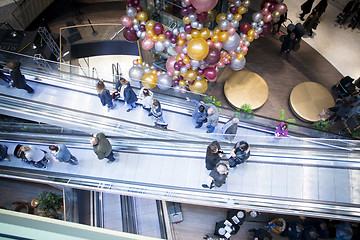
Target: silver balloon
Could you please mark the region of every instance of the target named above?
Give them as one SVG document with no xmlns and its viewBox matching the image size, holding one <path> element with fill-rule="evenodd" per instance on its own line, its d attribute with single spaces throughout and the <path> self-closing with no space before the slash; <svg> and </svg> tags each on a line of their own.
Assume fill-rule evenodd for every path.
<svg viewBox="0 0 360 240">
<path fill-rule="evenodd" d="M 200 66 L 200 62 L 196 60 L 190 60 L 190 64 L 194 67 L 199 67 Z"/>
<path fill-rule="evenodd" d="M 145 39 L 146 35 L 146 34 L 145 30 L 144 32 L 141 32 L 141 36 L 139 36 L 143 39 Z"/>
<path fill-rule="evenodd" d="M 155 50 L 159 52 L 162 52 L 165 48 L 164 44 L 162 42 L 158 41 L 155 43 Z"/>
<path fill-rule="evenodd" d="M 201 80 L 202 79 L 199 75 L 198 77 L 197 75 L 196 80 Z"/>
<path fill-rule="evenodd" d="M 247 39 L 247 35 L 243 33 L 240 34 L 241 39 L 246 40 Z"/>
<path fill-rule="evenodd" d="M 197 29 L 200 30 L 203 28 L 203 24 L 201 23 L 199 23 Z"/>
<path fill-rule="evenodd" d="M 260 27 L 264 26 L 264 22 L 263 21 L 259 21 L 258 24 L 259 28 Z"/>
<path fill-rule="evenodd" d="M 188 15 L 189 18 L 191 22 L 192 22 L 196 21 L 197 17 L 198 16 L 194 13 L 192 13 Z"/>
<path fill-rule="evenodd" d="M 194 22 L 190 22 L 192 23 L 190 24 L 192 28 L 197 28 L 199 23 L 200 22 L 195 21 Z"/>
<path fill-rule="evenodd" d="M 233 20 L 233 14 L 229 12 L 226 14 L 226 19 L 229 21 Z"/>
<path fill-rule="evenodd" d="M 243 6 L 244 6 L 248 8 L 250 5 L 250 0 L 245 0 L 242 2 Z"/>
<path fill-rule="evenodd" d="M 137 31 L 136 34 L 140 39 L 141 36 L 142 31 L 141 33 L 141 31 Z"/>
<path fill-rule="evenodd" d="M 230 22 L 227 20 L 226 19 L 222 19 L 218 24 L 218 27 L 222 30 L 227 30 L 230 26 Z"/>
<path fill-rule="evenodd" d="M 171 46 L 171 42 L 170 39 L 166 39 L 163 43 L 163 45 L 167 48 Z"/>
<path fill-rule="evenodd" d="M 257 23 L 261 21 L 263 17 L 263 16 L 261 12 L 256 12 L 252 14 L 252 20 Z"/>
<path fill-rule="evenodd" d="M 235 57 L 231 59 L 231 64 L 230 66 L 232 69 L 237 71 L 242 69 L 245 65 L 246 64 L 246 60 L 245 58 L 239 61 L 236 57 Z"/>
<path fill-rule="evenodd" d="M 213 34 L 213 30 L 210 30 L 210 38 Z"/>
<path fill-rule="evenodd" d="M 206 63 L 205 65 L 204 63 L 200 65 L 200 69 L 204 70 L 207 66 L 206 67 Z"/>
<path fill-rule="evenodd" d="M 173 35 L 177 36 L 180 32 L 178 28 L 174 28 L 172 31 Z"/>
<path fill-rule="evenodd" d="M 254 29 L 255 28 L 259 25 L 255 22 L 252 22 L 251 25 Z"/>
<path fill-rule="evenodd" d="M 234 19 L 232 21 L 231 19 L 230 25 L 235 28 L 237 29 L 239 26 L 239 21 L 238 21 Z"/>
<path fill-rule="evenodd" d="M 230 36 L 229 35 L 229 39 L 227 41 L 223 42 L 223 48 L 228 51 L 235 50 L 239 45 L 240 41 L 240 37 L 236 32 L 234 35 Z"/>
<path fill-rule="evenodd" d="M 199 67 L 192 67 L 191 69 L 196 71 L 198 68 Z"/>
<path fill-rule="evenodd" d="M 140 24 L 145 26 L 146 25 L 146 21 L 141 21 Z"/>
<path fill-rule="evenodd" d="M 179 76 L 180 75 L 180 71 L 176 70 L 174 72 L 174 76 Z"/>
<path fill-rule="evenodd" d="M 142 79 L 143 75 L 145 74 L 143 69 L 142 68 L 142 67 L 136 65 L 131 68 L 130 67 L 129 74 L 130 79 L 134 81 L 138 81 Z"/>
<path fill-rule="evenodd" d="M 238 53 L 242 51 L 242 50 L 241 46 L 238 46 L 235 51 Z"/>
<path fill-rule="evenodd" d="M 134 24 L 133 27 L 135 31 L 139 31 L 139 29 L 140 29 L 138 24 Z"/>
<path fill-rule="evenodd" d="M 250 44 L 250 42 L 245 40 L 244 43 L 244 44 L 247 48 Z"/>
<path fill-rule="evenodd" d="M 178 85 L 176 86 L 172 89 L 176 92 L 180 92 L 181 87 Z"/>
<path fill-rule="evenodd" d="M 165 73 L 165 74 L 160 75 L 157 79 L 157 84 L 158 88 L 162 90 L 166 90 L 170 88 L 172 85 L 172 81 L 173 81 L 172 77 Z"/>
<path fill-rule="evenodd" d="M 256 33 L 260 34 L 262 31 L 262 27 L 256 27 L 255 30 Z"/>
<path fill-rule="evenodd" d="M 242 2 L 240 1 L 242 0 L 235 0 L 234 3 L 234 4 L 236 7 L 240 7 Z"/>
<path fill-rule="evenodd" d="M 182 66 L 180 69 L 181 74 L 182 73 L 186 73 L 188 70 L 186 66 Z"/>
<path fill-rule="evenodd" d="M 136 8 L 132 7 L 129 7 L 126 11 L 126 15 L 127 15 L 133 18 L 136 16 L 137 12 Z"/>
<path fill-rule="evenodd" d="M 182 52 L 186 54 L 187 54 L 187 46 L 183 47 Z"/>
<path fill-rule="evenodd" d="M 150 73 L 152 70 L 151 71 L 150 67 L 146 67 L 142 70 L 144 70 L 144 74 Z"/>
<path fill-rule="evenodd" d="M 155 66 L 151 65 L 150 68 L 152 70 L 156 69 L 155 68 Z"/>
</svg>

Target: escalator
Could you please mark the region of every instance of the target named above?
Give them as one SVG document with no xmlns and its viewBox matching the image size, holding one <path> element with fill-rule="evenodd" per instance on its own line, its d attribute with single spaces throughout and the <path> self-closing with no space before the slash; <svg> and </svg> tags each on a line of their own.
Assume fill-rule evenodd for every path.
<svg viewBox="0 0 360 240">
<path fill-rule="evenodd" d="M 170 201 L 228 208 L 245 209 L 261 211 L 349 220 L 360 220 L 358 209 L 360 198 L 358 182 L 360 178 L 360 161 L 358 152 L 327 148 L 320 145 L 309 145 L 307 141 L 297 142 L 297 147 L 282 145 L 272 146 L 266 145 L 273 140 L 259 137 L 257 144 L 251 144 L 251 156 L 248 162 L 230 171 L 229 177 L 226 184 L 221 188 L 211 191 L 200 188 L 208 173 L 204 169 L 204 156 L 208 141 L 163 140 L 158 138 L 129 138 L 114 136 L 108 136 L 119 159 L 110 166 L 96 159 L 88 142 L 89 134 L 85 133 L 67 134 L 51 133 L 51 129 L 47 128 L 47 133 L 15 131 L 15 126 L 10 132 L 2 131 L 0 135 L 1 143 L 11 146 L 18 143 L 25 144 L 35 144 L 44 149 L 50 144 L 62 142 L 66 144 L 74 155 L 79 157 L 79 166 L 69 167 L 62 163 L 52 162 L 47 171 L 36 170 L 30 166 L 16 160 L 9 162 L 1 162 L 0 172 L 2 177 L 44 182 L 58 185 L 135 197 L 166 200 Z M 221 143 L 225 153 L 229 153 L 232 148 L 231 144 Z"/>
</svg>

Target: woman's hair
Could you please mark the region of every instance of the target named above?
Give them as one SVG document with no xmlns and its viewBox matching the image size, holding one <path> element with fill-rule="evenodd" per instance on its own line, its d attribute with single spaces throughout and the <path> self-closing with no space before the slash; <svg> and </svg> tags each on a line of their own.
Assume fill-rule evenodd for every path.
<svg viewBox="0 0 360 240">
<path fill-rule="evenodd" d="M 221 164 L 217 166 L 217 172 L 219 172 L 219 174 L 227 174 L 228 172 L 228 168 L 225 166 L 227 165 Z"/>
<path fill-rule="evenodd" d="M 150 96 L 150 93 L 148 89 L 144 88 L 143 91 L 143 93 L 145 97 Z"/>
<path fill-rule="evenodd" d="M 105 86 L 104 82 L 100 80 L 97 84 L 96 86 L 97 90 L 98 93 L 102 93 L 105 88 Z"/>
<path fill-rule="evenodd" d="M 216 141 L 212 142 L 207 148 L 207 154 L 217 153 L 219 149 L 218 150 L 218 145 Z"/>
<path fill-rule="evenodd" d="M 13 62 L 11 61 L 7 63 L 7 66 L 8 68 L 13 70 L 15 68 L 16 64 Z"/>
<path fill-rule="evenodd" d="M 249 144 L 247 142 L 243 141 L 242 140 L 239 144 L 239 149 L 242 151 L 247 151 L 249 147 Z"/>
<path fill-rule="evenodd" d="M 199 107 L 199 111 L 202 112 L 204 112 L 205 108 L 203 105 L 200 105 Z"/>
<path fill-rule="evenodd" d="M 59 148 L 57 146 L 51 145 L 49 147 L 50 150 L 55 151 L 59 151 Z"/>
<path fill-rule="evenodd" d="M 30 148 L 26 146 L 21 146 L 20 150 L 25 152 L 30 150 Z"/>
<path fill-rule="evenodd" d="M 287 130 L 288 129 L 288 125 L 286 123 L 282 125 L 281 128 L 283 130 Z"/>
<path fill-rule="evenodd" d="M 159 105 L 159 101 L 157 99 L 153 99 L 153 105 L 157 107 Z"/>
<path fill-rule="evenodd" d="M 128 84 L 128 81 L 126 79 L 122 78 L 120 78 L 120 83 L 124 85 Z"/>
</svg>

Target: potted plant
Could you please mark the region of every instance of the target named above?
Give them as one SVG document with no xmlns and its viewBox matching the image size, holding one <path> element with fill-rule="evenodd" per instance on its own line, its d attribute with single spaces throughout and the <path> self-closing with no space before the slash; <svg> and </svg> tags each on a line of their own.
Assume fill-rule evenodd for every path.
<svg viewBox="0 0 360 240">
<path fill-rule="evenodd" d="M 253 114 L 253 112 L 251 104 L 243 104 L 241 107 L 236 109 L 239 112 L 234 112 L 234 117 L 241 119 L 250 120 L 250 122 L 253 118 L 254 117 L 250 114 Z"/>
<path fill-rule="evenodd" d="M 61 195 L 52 192 L 46 191 L 42 191 L 44 192 L 40 193 L 37 199 L 38 205 L 38 209 L 43 212 L 45 216 L 49 217 L 60 218 L 61 214 L 60 210 L 62 206 L 62 200 L 63 200 Z"/>
</svg>

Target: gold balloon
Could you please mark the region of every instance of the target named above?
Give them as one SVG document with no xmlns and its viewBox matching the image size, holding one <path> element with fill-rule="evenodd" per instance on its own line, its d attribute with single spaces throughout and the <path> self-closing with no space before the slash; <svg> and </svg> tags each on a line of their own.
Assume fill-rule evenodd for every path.
<svg viewBox="0 0 360 240">
<path fill-rule="evenodd" d="M 241 52 L 237 54 L 237 59 L 240 61 L 244 59 L 244 54 L 245 53 Z"/>
<path fill-rule="evenodd" d="M 181 60 L 182 60 L 181 56 L 179 55 L 176 56 L 176 60 L 177 62 Z"/>
<path fill-rule="evenodd" d="M 221 29 L 219 27 L 215 27 L 213 31 L 214 34 L 220 34 L 221 33 Z"/>
<path fill-rule="evenodd" d="M 215 9 L 211 9 L 213 10 L 208 11 L 208 20 L 211 21 L 215 20 L 215 19 L 217 15 L 217 13 Z"/>
<path fill-rule="evenodd" d="M 166 39 L 166 38 L 164 34 L 160 34 L 158 35 L 158 39 L 160 42 L 164 42 Z"/>
<path fill-rule="evenodd" d="M 194 28 L 191 32 L 191 37 L 193 38 L 201 36 L 200 35 L 200 34 L 199 30 L 195 29 Z"/>
<path fill-rule="evenodd" d="M 204 39 L 206 40 L 207 39 L 210 37 L 210 30 L 207 28 L 202 28 L 200 31 L 200 36 Z"/>
<path fill-rule="evenodd" d="M 216 17 L 216 21 L 218 24 L 221 20 L 226 19 L 226 14 L 225 13 L 221 13 L 217 15 Z"/>
<path fill-rule="evenodd" d="M 180 38 L 178 38 L 177 45 L 182 46 L 185 44 L 185 40 Z"/>
<path fill-rule="evenodd" d="M 182 19 L 184 24 L 190 24 L 191 22 L 191 21 L 188 15 L 187 15 L 182 18 L 184 19 Z"/>
<path fill-rule="evenodd" d="M 209 50 L 209 46 L 207 42 L 202 38 L 198 37 L 191 40 L 190 41 L 187 46 L 187 51 L 190 58 L 198 61 L 203 60 L 208 54 Z"/>
<path fill-rule="evenodd" d="M 197 76 L 197 71 L 193 70 L 194 69 L 189 69 L 185 74 L 185 76 L 186 80 L 191 81 L 195 80 Z"/>
<path fill-rule="evenodd" d="M 226 31 L 222 31 L 219 35 L 219 40 L 222 42 L 226 42 L 229 38 L 229 36 L 227 32 Z"/>
<path fill-rule="evenodd" d="M 220 41 L 219 40 L 219 35 L 217 34 L 213 34 L 211 37 L 211 41 L 214 42 Z"/>
<path fill-rule="evenodd" d="M 242 19 L 242 15 L 239 13 L 237 13 L 233 15 L 233 19 L 237 21 L 240 21 Z"/>
<path fill-rule="evenodd" d="M 185 64 L 191 63 L 190 62 L 190 58 L 189 57 L 185 57 L 182 59 Z"/>
<path fill-rule="evenodd" d="M 255 33 L 255 30 L 253 29 L 251 29 L 247 32 L 247 36 L 252 37 L 254 37 Z"/>
<path fill-rule="evenodd" d="M 247 8 L 244 6 L 240 6 L 238 9 L 238 13 L 243 14 L 247 12 Z"/>
<path fill-rule="evenodd" d="M 155 25 L 156 22 L 154 20 L 150 20 L 146 22 L 145 26 L 146 30 L 152 30 L 154 25 Z"/>
<path fill-rule="evenodd" d="M 153 42 L 157 42 L 158 40 L 158 36 L 157 35 L 153 35 L 151 38 Z"/>
<path fill-rule="evenodd" d="M 145 88 L 151 89 L 155 87 L 157 83 L 157 75 L 152 72 L 150 72 L 146 74 L 142 77 L 142 83 Z"/>
<path fill-rule="evenodd" d="M 207 89 L 208 85 L 206 80 L 207 79 L 203 78 L 200 80 L 196 80 L 194 84 L 193 85 L 189 85 L 189 87 L 192 93 L 199 94 L 205 93 Z"/>
<path fill-rule="evenodd" d="M 254 37 L 249 36 L 245 39 L 249 42 L 252 42 L 254 39 Z"/>
<path fill-rule="evenodd" d="M 182 87 L 186 86 L 186 81 L 184 80 L 180 80 L 179 82 L 179 86 Z"/>
<path fill-rule="evenodd" d="M 243 1 L 243 6 L 248 7 L 250 6 L 250 0 L 247 0 Z"/>
<path fill-rule="evenodd" d="M 142 59 L 138 59 L 137 62 L 138 64 L 142 64 L 143 63 Z"/>
<path fill-rule="evenodd" d="M 146 31 L 147 36 L 151 38 L 155 35 L 153 31 L 153 30 L 150 29 Z"/>
<path fill-rule="evenodd" d="M 136 15 L 136 17 L 140 22 L 143 21 L 147 21 L 148 17 L 147 13 L 143 11 L 140 12 L 139 11 Z"/>
<path fill-rule="evenodd" d="M 157 72 L 154 68 L 151 72 L 154 74 L 158 73 Z"/>
</svg>

